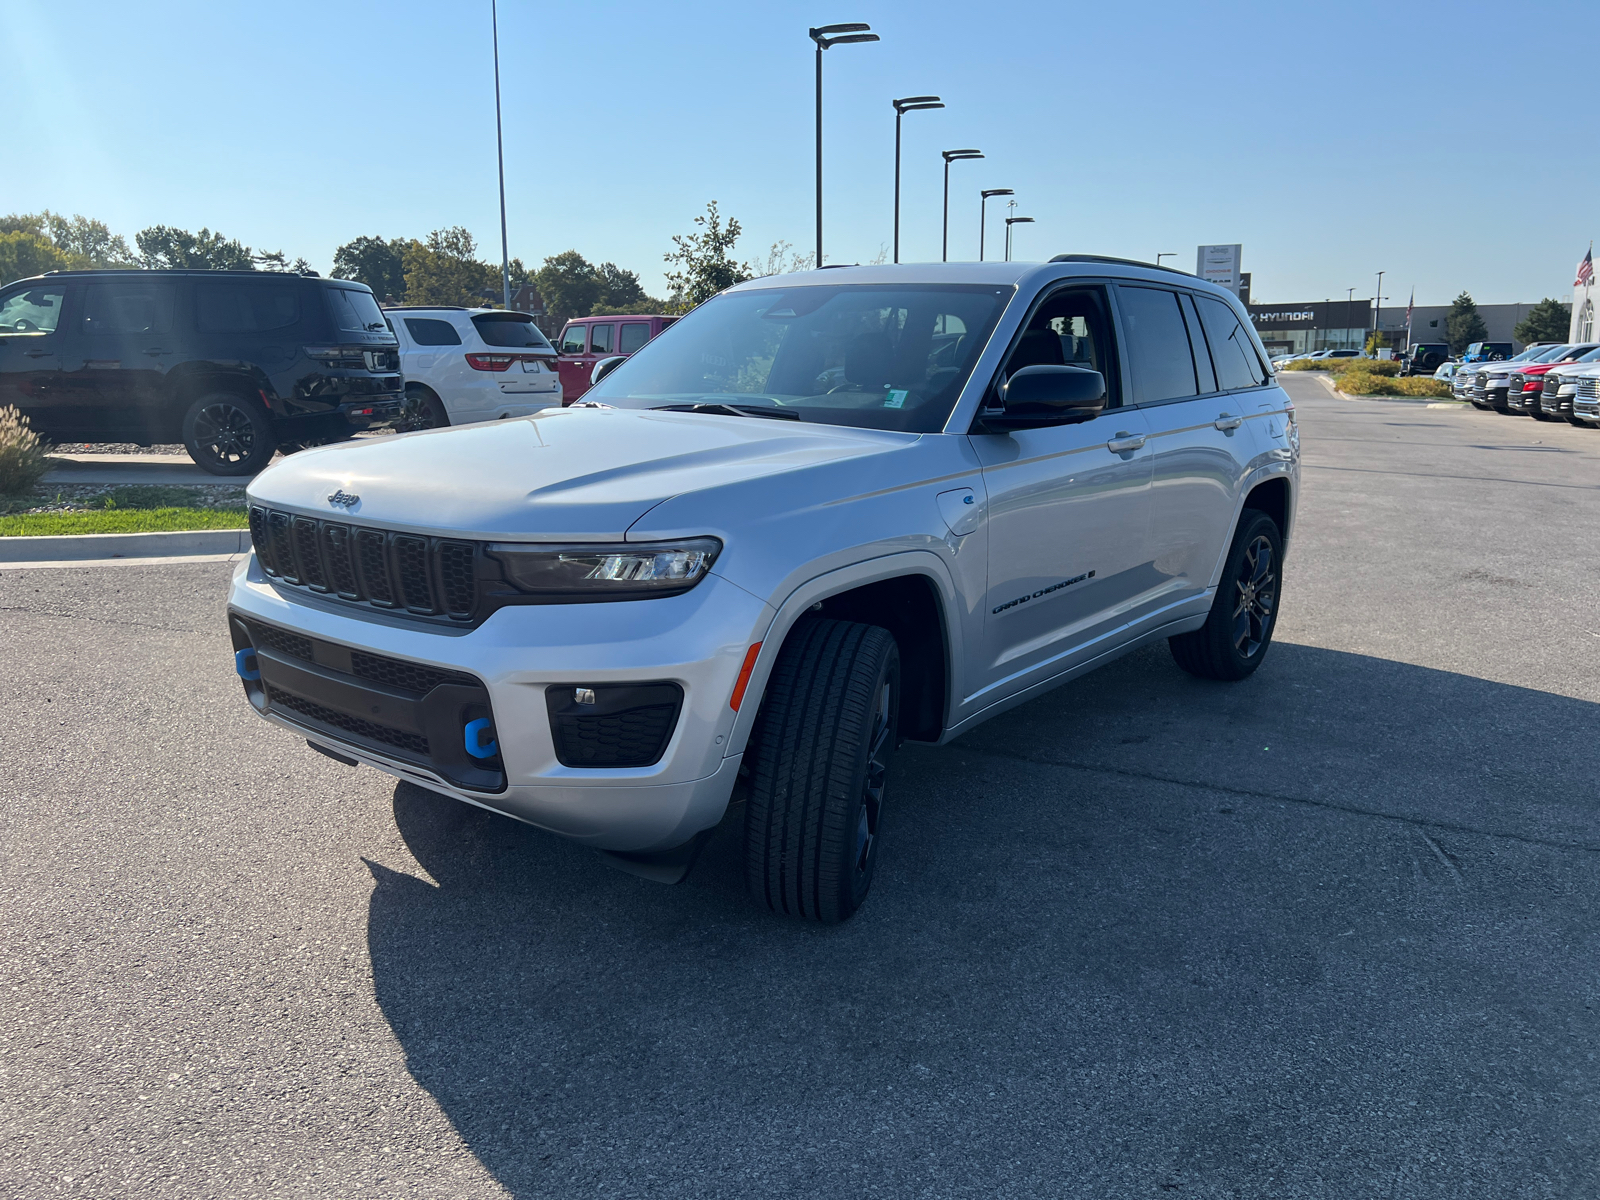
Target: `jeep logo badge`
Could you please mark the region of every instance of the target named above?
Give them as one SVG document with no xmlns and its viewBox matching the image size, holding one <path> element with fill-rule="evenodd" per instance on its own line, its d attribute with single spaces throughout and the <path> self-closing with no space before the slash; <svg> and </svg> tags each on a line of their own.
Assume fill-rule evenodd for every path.
<svg viewBox="0 0 1600 1200">
<path fill-rule="evenodd" d="M 348 509 L 360 502 L 360 495 L 346 493 L 341 489 L 328 496 L 328 502 L 332 505 Z"/>
</svg>

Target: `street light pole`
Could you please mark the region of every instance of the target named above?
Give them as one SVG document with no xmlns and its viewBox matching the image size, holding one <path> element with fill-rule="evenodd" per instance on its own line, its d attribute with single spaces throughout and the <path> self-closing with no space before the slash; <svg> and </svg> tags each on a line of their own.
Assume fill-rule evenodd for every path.
<svg viewBox="0 0 1600 1200">
<path fill-rule="evenodd" d="M 1161 264 L 1161 259 L 1164 257 L 1175 257 L 1177 252 L 1161 252 L 1156 255 L 1155 261 L 1155 265 L 1159 267 Z"/>
<path fill-rule="evenodd" d="M 944 162 L 944 200 L 943 209 L 942 262 L 948 262 L 949 181 L 950 162 L 958 160 L 981 159 L 984 155 L 975 149 L 941 151 Z"/>
<path fill-rule="evenodd" d="M 984 261 L 984 253 L 986 226 L 986 204 L 988 199 L 994 196 L 1009 196 L 1014 195 L 1014 189 L 988 189 L 980 191 L 980 262 Z"/>
<path fill-rule="evenodd" d="M 1377 271 L 1377 290 L 1374 303 L 1373 332 L 1377 334 L 1381 326 L 1382 278 L 1386 271 Z"/>
<path fill-rule="evenodd" d="M 511 301 L 506 213 L 501 116 L 500 80 L 498 52 L 497 0 L 491 0 L 492 29 L 496 112 L 497 156 L 499 176 L 499 192 L 502 241 L 502 274 L 504 307 L 509 310 Z"/>
<path fill-rule="evenodd" d="M 901 137 L 901 122 L 905 112 L 946 107 L 938 96 L 917 96 L 892 100 L 896 115 L 895 126 L 894 205 L 893 262 L 899 264 Z"/>
<path fill-rule="evenodd" d="M 875 42 L 880 40 L 878 35 L 869 33 L 870 25 L 863 23 L 844 23 L 809 28 L 809 35 L 816 45 L 815 88 L 815 107 L 816 257 L 815 268 L 820 269 L 823 264 L 823 154 L 822 131 L 823 104 L 822 95 L 822 55 L 825 50 L 839 44 Z"/>
<path fill-rule="evenodd" d="M 1006 241 L 1005 262 L 1011 262 L 1012 226 L 1021 223 L 1034 223 L 1034 219 L 1030 217 L 1014 217 L 1006 217 Z"/>
</svg>

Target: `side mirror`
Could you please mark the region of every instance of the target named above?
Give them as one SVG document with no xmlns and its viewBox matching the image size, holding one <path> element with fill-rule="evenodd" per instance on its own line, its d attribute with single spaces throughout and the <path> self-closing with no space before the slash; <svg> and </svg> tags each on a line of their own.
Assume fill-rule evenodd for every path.
<svg viewBox="0 0 1600 1200">
<path fill-rule="evenodd" d="M 1009 377 L 999 390 L 1002 411 L 984 410 L 979 415 L 985 425 L 996 431 L 1016 427 L 1084 420 L 1097 416 L 1104 410 L 1106 397 L 1105 379 L 1099 371 L 1067 365 L 1037 365 L 1019 369 Z"/>
<path fill-rule="evenodd" d="M 590 380 L 591 386 L 596 385 L 625 361 L 627 356 L 611 356 L 598 361 L 592 370 Z"/>
</svg>

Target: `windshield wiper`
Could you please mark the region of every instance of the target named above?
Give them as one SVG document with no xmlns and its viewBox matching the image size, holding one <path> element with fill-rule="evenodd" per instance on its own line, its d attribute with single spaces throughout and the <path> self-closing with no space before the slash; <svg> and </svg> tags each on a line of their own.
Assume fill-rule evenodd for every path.
<svg viewBox="0 0 1600 1200">
<path fill-rule="evenodd" d="M 753 405 L 741 405 L 718 402 L 659 406 L 658 411 L 672 411 L 706 413 L 718 415 L 744 416 L 799 421 L 801 415 L 792 411 L 774 407 Z"/>
</svg>

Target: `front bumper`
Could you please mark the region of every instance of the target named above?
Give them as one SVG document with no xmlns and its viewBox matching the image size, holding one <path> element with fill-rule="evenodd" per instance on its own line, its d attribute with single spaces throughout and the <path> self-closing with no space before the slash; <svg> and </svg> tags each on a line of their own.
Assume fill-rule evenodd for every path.
<svg viewBox="0 0 1600 1200">
<path fill-rule="evenodd" d="M 767 604 L 714 574 L 683 596 L 636 602 L 507 607 L 497 611 L 474 630 L 452 630 L 349 609 L 341 603 L 277 590 L 251 555 L 235 572 L 229 599 L 230 618 L 257 622 L 332 645 L 468 677 L 481 686 L 499 751 L 495 762 L 475 764 L 501 772 L 492 782 L 399 745 L 390 750 L 359 731 L 349 733 L 317 718 L 317 709 L 255 705 L 266 719 L 347 757 L 394 775 L 600 849 L 647 853 L 677 846 L 721 820 L 738 770 L 738 756 L 725 756 L 737 714 L 728 703 L 747 648 L 762 637 L 774 614 Z M 676 683 L 684 693 L 675 725 L 660 759 L 646 768 L 563 767 L 557 755 L 546 688 L 664 682 Z M 474 698 L 462 693 L 450 711 L 458 726 Z M 409 710 L 384 719 L 421 725 L 428 715 Z M 439 739 L 454 753 L 460 729 L 452 726 Z M 264 674 L 283 668 L 266 663 Z"/>
</svg>

